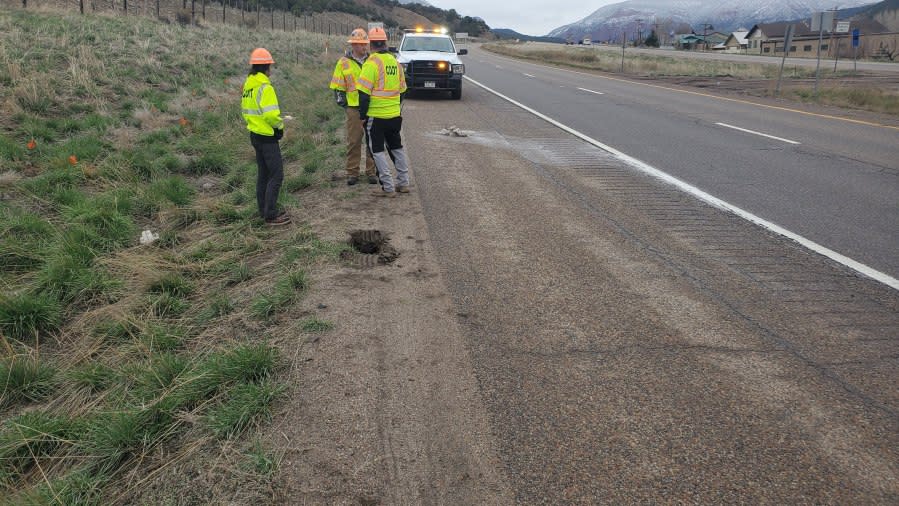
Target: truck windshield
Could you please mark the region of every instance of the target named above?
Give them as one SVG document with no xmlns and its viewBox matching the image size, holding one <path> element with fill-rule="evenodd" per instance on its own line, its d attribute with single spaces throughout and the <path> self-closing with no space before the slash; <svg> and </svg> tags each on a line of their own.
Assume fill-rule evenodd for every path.
<svg viewBox="0 0 899 506">
<path fill-rule="evenodd" d="M 401 51 L 434 51 L 455 53 L 452 41 L 446 37 L 407 37 L 402 43 Z"/>
</svg>

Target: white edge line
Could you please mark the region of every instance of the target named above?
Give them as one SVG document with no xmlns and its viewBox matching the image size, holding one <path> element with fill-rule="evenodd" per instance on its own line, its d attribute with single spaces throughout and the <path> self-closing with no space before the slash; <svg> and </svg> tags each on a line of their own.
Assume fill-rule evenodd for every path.
<svg viewBox="0 0 899 506">
<path fill-rule="evenodd" d="M 672 185 L 685 192 L 692 195 L 709 204 L 721 209 L 729 211 L 742 218 L 798 243 L 806 248 L 831 259 L 855 271 L 899 291 L 899 280 L 808 239 L 711 195 L 693 186 L 650 165 L 590 137 L 494 90 L 467 76 L 463 76 L 466 80 L 567 132 L 599 148 L 608 152 L 622 161 L 641 171 Z"/>
<path fill-rule="evenodd" d="M 576 89 L 583 91 L 599 95 L 605 95 L 603 94 L 605 93 L 601 92 L 579 87 Z"/>
<path fill-rule="evenodd" d="M 799 145 L 800 142 L 795 141 L 759 132 L 735 126 L 723 123 L 718 122 L 714 124 L 724 127 L 736 130 L 743 132 L 760 136 L 784 142 L 795 145 Z"/>
</svg>

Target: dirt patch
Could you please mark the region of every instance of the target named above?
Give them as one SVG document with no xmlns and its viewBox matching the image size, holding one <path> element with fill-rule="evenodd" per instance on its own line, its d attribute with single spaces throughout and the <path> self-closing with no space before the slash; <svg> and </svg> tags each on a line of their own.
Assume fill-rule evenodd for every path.
<svg viewBox="0 0 899 506">
<path fill-rule="evenodd" d="M 341 256 L 345 261 L 349 261 L 363 267 L 372 267 L 376 265 L 385 265 L 393 263 L 398 259 L 400 255 L 396 248 L 392 246 L 388 235 L 378 230 L 356 230 L 349 233 L 350 237 L 349 242 L 354 251 L 344 251 Z"/>
<path fill-rule="evenodd" d="M 329 191 L 304 193 L 302 203 L 308 226 L 323 238 L 351 246 L 342 255 L 345 261 L 315 276 L 313 292 L 296 312 L 308 311 L 314 318 L 334 325 L 330 330 L 312 333 L 286 321 L 272 335 L 292 359 L 288 399 L 276 416 L 267 437 L 285 449 L 278 474 L 273 478 L 275 504 L 508 504 L 512 502 L 493 444 L 483 404 L 455 312 L 429 240 L 420 201 L 414 196 L 390 200 L 370 198 L 336 183 Z M 360 259 L 366 259 L 368 269 L 360 269 Z"/>
</svg>

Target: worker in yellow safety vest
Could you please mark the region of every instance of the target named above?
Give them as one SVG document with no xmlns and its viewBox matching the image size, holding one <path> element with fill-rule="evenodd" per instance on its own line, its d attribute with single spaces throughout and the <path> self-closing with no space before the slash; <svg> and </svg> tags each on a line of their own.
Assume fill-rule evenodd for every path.
<svg viewBox="0 0 899 506">
<path fill-rule="evenodd" d="M 357 84 L 360 102 L 359 115 L 365 127 L 368 146 L 375 162 L 382 189 L 373 191 L 375 196 L 395 197 L 397 193 L 409 193 L 409 164 L 401 139 L 402 118 L 401 114 L 402 96 L 407 90 L 404 71 L 387 48 L 387 35 L 383 28 L 376 27 L 369 30 L 369 39 L 372 53 L 363 65 Z M 397 174 L 395 186 L 389 165 L 389 159 L 393 159 Z"/>
<path fill-rule="evenodd" d="M 347 149 L 346 154 L 346 183 L 351 186 L 356 184 L 360 175 L 360 164 L 363 145 L 364 131 L 358 117 L 359 95 L 357 88 L 357 80 L 369 51 L 369 43 L 368 36 L 365 30 L 360 27 L 352 31 L 348 42 L 352 47 L 337 62 L 330 84 L 330 89 L 334 91 L 335 99 L 338 105 L 345 108 L 346 116 L 345 128 Z M 379 181 L 375 176 L 375 163 L 367 148 L 364 149 L 366 156 L 365 174 L 370 184 L 375 184 Z"/>
<path fill-rule="evenodd" d="M 250 139 L 255 151 L 258 168 L 256 190 L 257 203 L 260 215 L 268 225 L 276 226 L 290 224 L 290 219 L 286 212 L 278 212 L 276 206 L 283 179 L 283 163 L 279 143 L 284 133 L 284 124 L 275 91 L 269 78 L 274 61 L 269 51 L 263 48 L 257 48 L 252 51 L 249 62 L 251 68 L 243 88 L 241 105 L 243 117 L 250 132 Z"/>
</svg>

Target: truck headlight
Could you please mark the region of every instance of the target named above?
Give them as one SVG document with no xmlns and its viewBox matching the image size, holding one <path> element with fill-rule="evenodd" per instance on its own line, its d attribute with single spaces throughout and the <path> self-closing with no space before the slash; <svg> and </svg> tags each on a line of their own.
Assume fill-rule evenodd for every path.
<svg viewBox="0 0 899 506">
<path fill-rule="evenodd" d="M 464 64 L 456 64 L 452 65 L 452 72 L 455 74 L 464 74 Z"/>
</svg>

